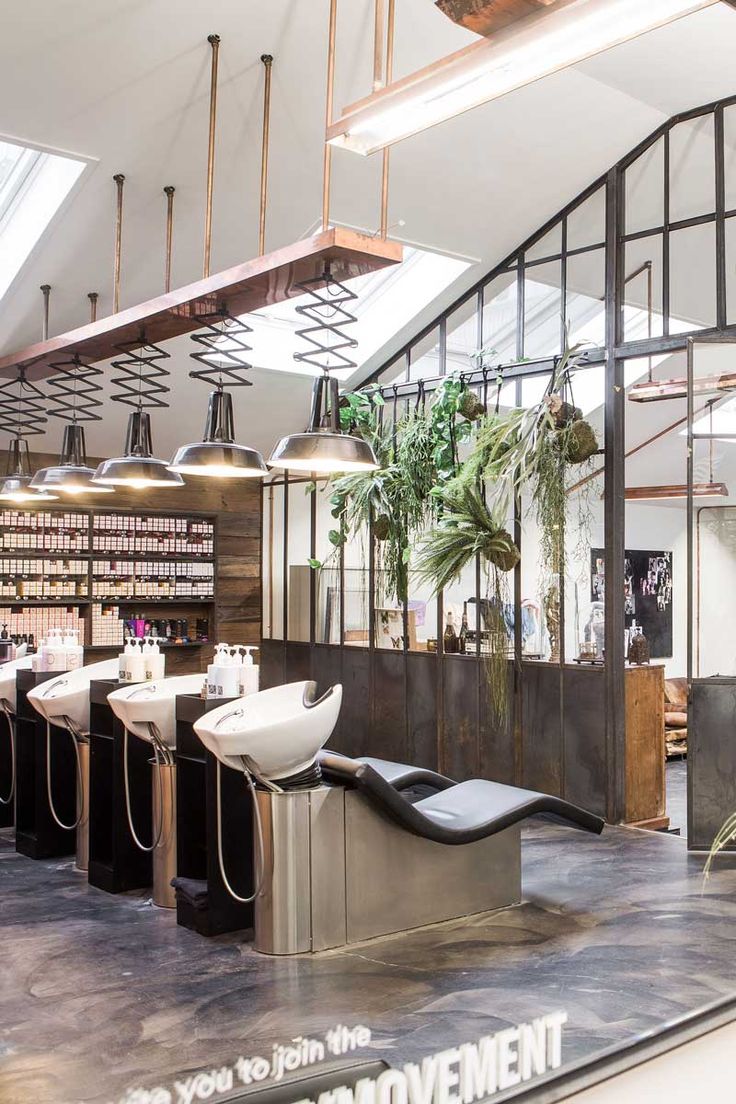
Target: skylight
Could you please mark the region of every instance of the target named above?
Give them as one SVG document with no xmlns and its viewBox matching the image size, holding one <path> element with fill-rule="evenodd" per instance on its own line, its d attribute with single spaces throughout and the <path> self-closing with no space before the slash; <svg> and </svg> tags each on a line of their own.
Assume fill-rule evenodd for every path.
<svg viewBox="0 0 736 1104">
<path fill-rule="evenodd" d="M 0 298 L 5 293 L 85 167 L 84 161 L 0 140 Z"/>
<path fill-rule="evenodd" d="M 384 268 L 350 281 L 349 287 L 359 297 L 347 306 L 357 318 L 356 324 L 349 327 L 349 335 L 358 341 L 357 348 L 350 353 L 359 368 L 463 273 L 470 266 L 467 261 L 432 252 L 404 246 L 404 259 L 401 264 Z M 296 312 L 296 306 L 309 302 L 306 295 L 266 307 L 243 317 L 252 328 L 253 361 L 258 367 L 306 375 L 319 374 L 312 366 L 294 361 L 293 356 L 302 344 L 295 331 L 310 324 Z M 348 379 L 354 372 L 344 370 L 333 373 L 340 379 Z"/>
</svg>

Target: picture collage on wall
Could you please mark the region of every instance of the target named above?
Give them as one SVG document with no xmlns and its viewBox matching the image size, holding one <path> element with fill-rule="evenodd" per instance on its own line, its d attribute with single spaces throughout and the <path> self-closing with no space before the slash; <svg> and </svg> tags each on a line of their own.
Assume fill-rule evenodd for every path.
<svg viewBox="0 0 736 1104">
<path fill-rule="evenodd" d="M 672 606 L 673 584 L 672 551 L 625 550 L 624 590 L 625 620 L 627 631 L 632 634 L 635 627 L 639 627 L 648 641 L 651 658 L 667 658 L 672 656 L 673 646 L 673 621 Z M 605 598 L 605 571 L 604 550 L 591 548 L 591 602 L 603 602 Z"/>
</svg>

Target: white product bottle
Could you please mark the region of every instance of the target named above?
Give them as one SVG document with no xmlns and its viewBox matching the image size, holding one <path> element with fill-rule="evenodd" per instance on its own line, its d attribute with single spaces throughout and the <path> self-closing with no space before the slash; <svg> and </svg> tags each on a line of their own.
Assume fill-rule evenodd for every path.
<svg viewBox="0 0 736 1104">
<path fill-rule="evenodd" d="M 120 682 L 129 682 L 129 658 L 133 655 L 134 647 L 134 638 L 128 638 L 123 651 L 119 654 L 118 665 L 118 678 Z"/>
<path fill-rule="evenodd" d="M 79 644 L 78 637 L 76 630 L 69 630 L 64 638 L 65 656 L 66 670 L 73 670 L 83 666 L 83 647 Z"/>
<path fill-rule="evenodd" d="M 218 683 L 218 674 L 221 663 L 221 658 L 224 650 L 228 650 L 228 644 L 218 644 L 215 648 L 212 662 L 208 665 L 206 679 L 206 699 L 215 699 L 218 695 L 217 691 Z"/>
<path fill-rule="evenodd" d="M 151 681 L 165 678 L 165 656 L 160 650 L 158 638 L 151 638 L 150 646 L 145 658 L 145 673 L 147 681 Z"/>
<path fill-rule="evenodd" d="M 48 671 L 59 672 L 66 670 L 66 650 L 63 639 L 61 629 L 51 629 L 49 632 L 47 642 L 44 650 L 42 654 L 42 670 Z"/>
<path fill-rule="evenodd" d="M 222 662 L 218 669 L 217 698 L 231 698 L 238 697 L 240 692 L 240 683 L 238 658 L 237 653 L 227 649 L 222 654 Z"/>
<path fill-rule="evenodd" d="M 128 677 L 127 681 L 133 683 L 145 681 L 145 668 L 144 657 L 142 649 L 142 641 L 135 640 L 132 653 L 128 659 L 128 663 L 127 667 L 128 673 Z"/>
<path fill-rule="evenodd" d="M 252 653 L 255 646 L 249 646 L 243 645 L 242 647 L 246 653 L 241 671 L 241 693 L 243 696 L 259 692 L 259 666 L 254 664 Z"/>
</svg>

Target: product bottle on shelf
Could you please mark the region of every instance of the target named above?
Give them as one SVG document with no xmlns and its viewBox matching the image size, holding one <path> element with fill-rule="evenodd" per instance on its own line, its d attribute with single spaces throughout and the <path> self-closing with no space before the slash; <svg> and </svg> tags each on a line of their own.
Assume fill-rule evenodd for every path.
<svg viewBox="0 0 736 1104">
<path fill-rule="evenodd" d="M 132 654 L 128 657 L 127 670 L 127 682 L 142 682 L 146 680 L 144 656 L 142 649 L 142 641 L 137 640 L 133 643 Z"/>
<path fill-rule="evenodd" d="M 152 638 L 145 659 L 145 673 L 147 681 L 151 681 L 164 678 L 165 676 L 165 656 L 160 650 L 158 638 Z"/>
<path fill-rule="evenodd" d="M 461 654 L 466 654 L 467 649 L 468 627 L 467 605 L 467 601 L 464 600 L 461 627 L 458 639 L 458 652 Z"/>
<path fill-rule="evenodd" d="M 241 670 L 241 686 L 240 691 L 243 696 L 259 692 L 259 666 L 254 664 L 252 653 L 255 647 L 243 645 L 242 648 L 245 652 L 245 656 Z"/>
<path fill-rule="evenodd" d="M 446 625 L 444 633 L 443 642 L 444 650 L 445 654 L 456 654 L 458 651 L 458 637 L 455 629 L 452 611 L 448 611 L 446 621 Z"/>
<path fill-rule="evenodd" d="M 83 666 L 83 647 L 79 644 L 77 630 L 69 630 L 64 638 L 65 656 L 65 665 L 67 670 L 72 670 Z"/>
</svg>

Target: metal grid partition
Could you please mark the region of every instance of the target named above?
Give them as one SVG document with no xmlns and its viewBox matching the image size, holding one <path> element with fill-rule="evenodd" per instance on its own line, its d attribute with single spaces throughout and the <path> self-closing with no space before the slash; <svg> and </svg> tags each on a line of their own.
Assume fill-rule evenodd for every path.
<svg viewBox="0 0 736 1104">
<path fill-rule="evenodd" d="M 624 618 L 625 466 L 626 363 L 633 358 L 655 358 L 687 347 L 689 337 L 710 338 L 736 333 L 736 283 L 727 276 L 736 261 L 736 97 L 674 116 L 589 187 L 443 313 L 391 354 L 383 367 L 362 382 L 381 389 L 389 419 L 428 397 L 447 373 L 459 370 L 483 398 L 499 370 L 514 405 L 523 406 L 529 382 L 550 374 L 566 340 L 587 342 L 584 371 L 598 371 L 604 396 L 602 421 L 603 541 L 605 552 L 605 665 L 596 676 L 573 667 L 564 651 L 564 585 L 561 597 L 562 647 L 557 671 L 525 659 L 521 646 L 522 565 L 516 568 L 513 585 L 514 653 L 509 665 L 510 707 L 505 724 L 493 723 L 486 705 L 479 639 L 473 656 L 442 655 L 442 595 L 437 601 L 437 653 L 412 651 L 406 630 L 399 653 L 376 648 L 374 629 L 377 569 L 373 534 L 367 534 L 367 638 L 362 646 L 345 638 L 346 561 L 341 551 L 337 571 L 340 616 L 338 638 L 329 641 L 320 630 L 315 572 L 307 581 L 309 621 L 296 632 L 290 612 L 290 570 L 297 513 L 307 517 L 300 563 L 318 554 L 321 521 L 315 494 L 305 495 L 304 481 L 277 479 L 264 487 L 264 685 L 300 676 L 345 683 L 347 706 L 334 744 L 342 750 L 422 763 L 462 778 L 476 774 L 559 793 L 601 812 L 611 821 L 627 820 Z M 517 502 L 513 533 L 524 557 L 524 512 Z M 476 568 L 475 596 L 480 599 L 480 567 Z M 300 512 L 293 505 L 300 498 L 307 504 Z M 475 350 L 493 350 L 479 360 Z"/>
</svg>

